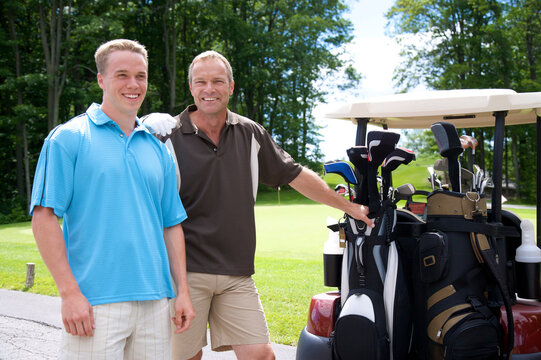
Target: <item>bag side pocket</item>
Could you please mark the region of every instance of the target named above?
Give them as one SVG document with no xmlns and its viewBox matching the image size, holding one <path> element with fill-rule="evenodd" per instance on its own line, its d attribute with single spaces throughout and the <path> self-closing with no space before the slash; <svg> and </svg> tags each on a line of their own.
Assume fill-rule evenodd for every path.
<svg viewBox="0 0 541 360">
<path fill-rule="evenodd" d="M 447 234 L 439 231 L 434 232 L 427 232 L 422 234 L 419 240 L 419 262 L 420 270 L 419 272 L 421 281 L 428 283 L 434 282 L 445 276 L 447 272 L 448 253 Z"/>
</svg>

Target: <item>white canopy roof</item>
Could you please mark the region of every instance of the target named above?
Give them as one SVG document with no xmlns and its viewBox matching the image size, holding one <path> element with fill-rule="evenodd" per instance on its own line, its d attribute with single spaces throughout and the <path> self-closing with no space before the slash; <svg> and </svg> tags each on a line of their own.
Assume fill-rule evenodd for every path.
<svg viewBox="0 0 541 360">
<path fill-rule="evenodd" d="M 367 118 L 371 124 L 386 125 L 390 128 L 427 128 L 436 121 L 443 121 L 453 123 L 457 128 L 480 127 L 489 127 L 494 126 L 494 111 L 507 111 L 505 125 L 536 123 L 536 116 L 541 116 L 541 92 L 517 93 L 513 90 L 505 89 L 472 89 L 470 90 L 443 90 L 414 93 L 397 94 L 388 96 L 368 98 L 361 101 L 336 106 L 326 117 L 353 121 L 355 124 L 357 118 Z"/>
</svg>

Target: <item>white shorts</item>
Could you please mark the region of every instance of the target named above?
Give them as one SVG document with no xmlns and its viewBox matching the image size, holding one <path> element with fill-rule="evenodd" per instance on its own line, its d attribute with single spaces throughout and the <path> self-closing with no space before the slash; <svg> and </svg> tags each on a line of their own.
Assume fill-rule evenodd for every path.
<svg viewBox="0 0 541 360">
<path fill-rule="evenodd" d="M 171 320 L 169 314 L 168 298 L 152 301 L 140 301 L 115 303 L 93 306 L 93 312 L 95 324 L 95 328 L 93 337 L 75 336 L 63 331 L 59 358 L 68 360 L 81 359 L 105 359 L 109 360 L 134 359 L 171 359 Z"/>
</svg>

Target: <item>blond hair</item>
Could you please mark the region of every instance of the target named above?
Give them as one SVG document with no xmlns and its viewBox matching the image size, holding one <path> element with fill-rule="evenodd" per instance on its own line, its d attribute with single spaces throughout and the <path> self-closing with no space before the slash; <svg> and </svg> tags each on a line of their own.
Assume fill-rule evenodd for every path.
<svg viewBox="0 0 541 360">
<path fill-rule="evenodd" d="M 148 68 L 148 56 L 146 48 L 138 42 L 133 40 L 123 39 L 115 39 L 102 44 L 96 51 L 94 56 L 96 64 L 97 70 L 99 73 L 104 74 L 107 65 L 107 61 L 110 54 L 115 51 L 122 51 L 120 50 L 130 51 L 135 53 L 140 54 L 144 57 L 145 62 Z"/>
<path fill-rule="evenodd" d="M 190 85 L 192 82 L 192 73 L 195 63 L 202 61 L 215 60 L 219 60 L 225 65 L 229 82 L 232 83 L 234 79 L 233 78 L 233 73 L 231 65 L 225 57 L 219 53 L 213 50 L 209 50 L 202 53 L 196 56 L 193 60 L 189 67 L 188 78 Z"/>
</svg>

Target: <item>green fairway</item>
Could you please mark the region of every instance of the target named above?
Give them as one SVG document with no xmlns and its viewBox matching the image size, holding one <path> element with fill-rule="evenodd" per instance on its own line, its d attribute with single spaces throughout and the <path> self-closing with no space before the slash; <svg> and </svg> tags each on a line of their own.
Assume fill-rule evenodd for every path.
<svg viewBox="0 0 541 360">
<path fill-rule="evenodd" d="M 270 330 L 272 341 L 284 344 L 295 345 L 301 330 L 306 324 L 311 297 L 315 294 L 336 289 L 323 287 L 323 262 L 322 257 L 323 245 L 329 235 L 326 225 L 328 215 L 337 219 L 343 215 L 340 211 L 308 201 L 303 204 L 290 205 L 299 196 L 290 191 L 283 196 L 293 199 L 289 204 L 271 205 L 277 202 L 276 193 L 270 192 L 261 196 L 261 202 L 268 205 L 257 205 L 255 209 L 258 238 L 255 263 L 256 269 L 255 279 L 265 311 Z M 32 235 L 30 222 L 0 226 L 0 287 L 10 289 L 50 295 L 58 295 L 54 283 L 40 257 Z M 29 289 L 25 288 L 26 262 L 34 262 L 36 266 L 35 286 Z M 535 224 L 536 210 L 528 209 L 511 209 L 522 218 L 528 218 Z"/>
</svg>

